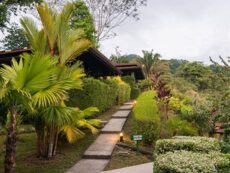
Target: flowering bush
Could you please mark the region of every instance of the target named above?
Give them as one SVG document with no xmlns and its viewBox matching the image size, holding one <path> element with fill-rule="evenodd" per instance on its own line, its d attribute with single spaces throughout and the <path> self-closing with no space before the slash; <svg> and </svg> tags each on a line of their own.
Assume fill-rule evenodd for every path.
<svg viewBox="0 0 230 173">
<path fill-rule="evenodd" d="M 228 171 L 230 167 L 230 160 L 225 157 L 224 156 L 224 155 L 218 152 L 211 152 L 207 154 L 181 150 L 183 151 L 168 152 L 164 154 L 159 155 L 156 159 L 154 165 L 154 173 L 223 173 L 225 170 Z"/>
<path fill-rule="evenodd" d="M 184 150 L 188 151 L 201 152 L 207 153 L 211 151 L 220 151 L 220 146 L 218 140 L 214 139 L 215 138 L 201 137 L 191 137 L 181 136 L 177 136 L 172 139 L 165 139 L 156 141 L 155 154 L 163 154 L 167 152 L 179 150 Z"/>
</svg>

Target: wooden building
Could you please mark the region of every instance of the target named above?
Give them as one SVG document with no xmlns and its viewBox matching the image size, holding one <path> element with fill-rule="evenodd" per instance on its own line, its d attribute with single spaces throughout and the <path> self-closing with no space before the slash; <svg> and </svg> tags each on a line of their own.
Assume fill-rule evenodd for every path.
<svg viewBox="0 0 230 173">
<path fill-rule="evenodd" d="M 121 75 L 122 76 L 134 74 L 137 81 L 138 80 L 144 79 L 144 74 L 140 65 L 136 64 L 115 64 L 104 55 L 98 50 L 95 48 L 90 48 L 77 58 L 76 57 L 76 61 L 78 60 L 82 61 L 82 65 L 84 69 L 87 76 L 91 76 L 96 78 L 100 77 L 113 76 Z M 19 58 L 22 53 L 31 53 L 31 49 L 25 48 L 23 49 L 18 49 L 12 50 L 0 51 L 0 64 L 6 64 L 10 65 L 11 63 L 12 58 L 20 59 Z"/>
</svg>

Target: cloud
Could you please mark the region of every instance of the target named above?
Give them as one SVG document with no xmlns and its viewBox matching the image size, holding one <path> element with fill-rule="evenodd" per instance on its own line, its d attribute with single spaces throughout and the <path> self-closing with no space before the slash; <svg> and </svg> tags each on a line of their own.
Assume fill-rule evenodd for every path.
<svg viewBox="0 0 230 173">
<path fill-rule="evenodd" d="M 230 55 L 230 22 L 229 24 L 230 13 L 229 9 L 230 1 L 222 0 L 168 0 L 148 0 L 148 7 L 143 7 L 140 14 L 141 20 L 137 22 L 130 20 L 132 19 L 127 20 L 124 24 L 115 30 L 119 35 L 115 38 L 102 42 L 101 50 L 108 56 L 115 52 L 115 47 L 119 46 L 123 54 L 127 54 L 132 53 L 141 54 L 141 50 L 149 50 L 153 49 L 167 59 L 172 58 L 181 58 L 191 60 L 198 60 L 207 63 L 209 62 L 209 56 L 216 57 L 220 55 L 225 56 Z"/>
</svg>

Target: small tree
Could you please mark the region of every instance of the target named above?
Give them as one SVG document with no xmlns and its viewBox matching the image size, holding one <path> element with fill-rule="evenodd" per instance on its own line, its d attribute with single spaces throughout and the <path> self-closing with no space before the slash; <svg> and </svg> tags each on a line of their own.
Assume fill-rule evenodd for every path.
<svg viewBox="0 0 230 173">
<path fill-rule="evenodd" d="M 91 129 L 93 133 L 96 129 L 92 126 L 99 124 L 97 120 L 87 121 L 88 117 L 87 112 L 79 113 L 79 109 L 69 107 L 64 104 L 69 99 L 68 91 L 72 89 L 81 89 L 82 85 L 82 77 L 84 76 L 83 69 L 79 67 L 80 63 L 76 63 L 70 67 L 72 61 L 91 46 L 91 42 L 83 36 L 85 36 L 83 30 L 77 29 L 71 29 L 70 24 L 71 15 L 73 14 L 74 5 L 70 3 L 67 3 L 60 14 L 50 8 L 47 4 L 37 6 L 37 10 L 41 20 L 42 26 L 41 30 L 38 29 L 34 21 L 29 18 L 23 18 L 21 22 L 31 46 L 33 52 L 38 52 L 44 56 L 48 55 L 53 59 L 58 59 L 56 64 L 57 68 L 55 79 L 58 87 L 51 83 L 51 86 L 33 96 L 33 100 L 36 107 L 39 111 L 35 120 L 35 125 L 38 141 L 38 157 L 50 158 L 54 157 L 56 154 L 58 138 L 59 133 L 62 131 L 77 135 L 82 136 L 84 133 L 78 129 L 79 125 Z M 57 100 L 45 101 L 51 97 L 49 92 L 53 93 L 57 92 L 55 87 L 63 89 Z M 74 124 L 75 128 L 70 129 Z"/>
</svg>

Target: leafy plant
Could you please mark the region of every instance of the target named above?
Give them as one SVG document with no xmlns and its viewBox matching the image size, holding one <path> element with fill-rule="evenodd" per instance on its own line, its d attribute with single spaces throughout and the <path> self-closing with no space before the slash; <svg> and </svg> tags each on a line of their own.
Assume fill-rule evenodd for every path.
<svg viewBox="0 0 230 173">
<path fill-rule="evenodd" d="M 170 136 L 181 135 L 185 135 L 192 136 L 197 135 L 197 130 L 196 128 L 192 126 L 192 124 L 185 120 L 183 120 L 178 117 L 172 117 L 168 119 L 165 125 L 164 125 L 166 130 L 167 130 L 170 135 Z"/>
</svg>

